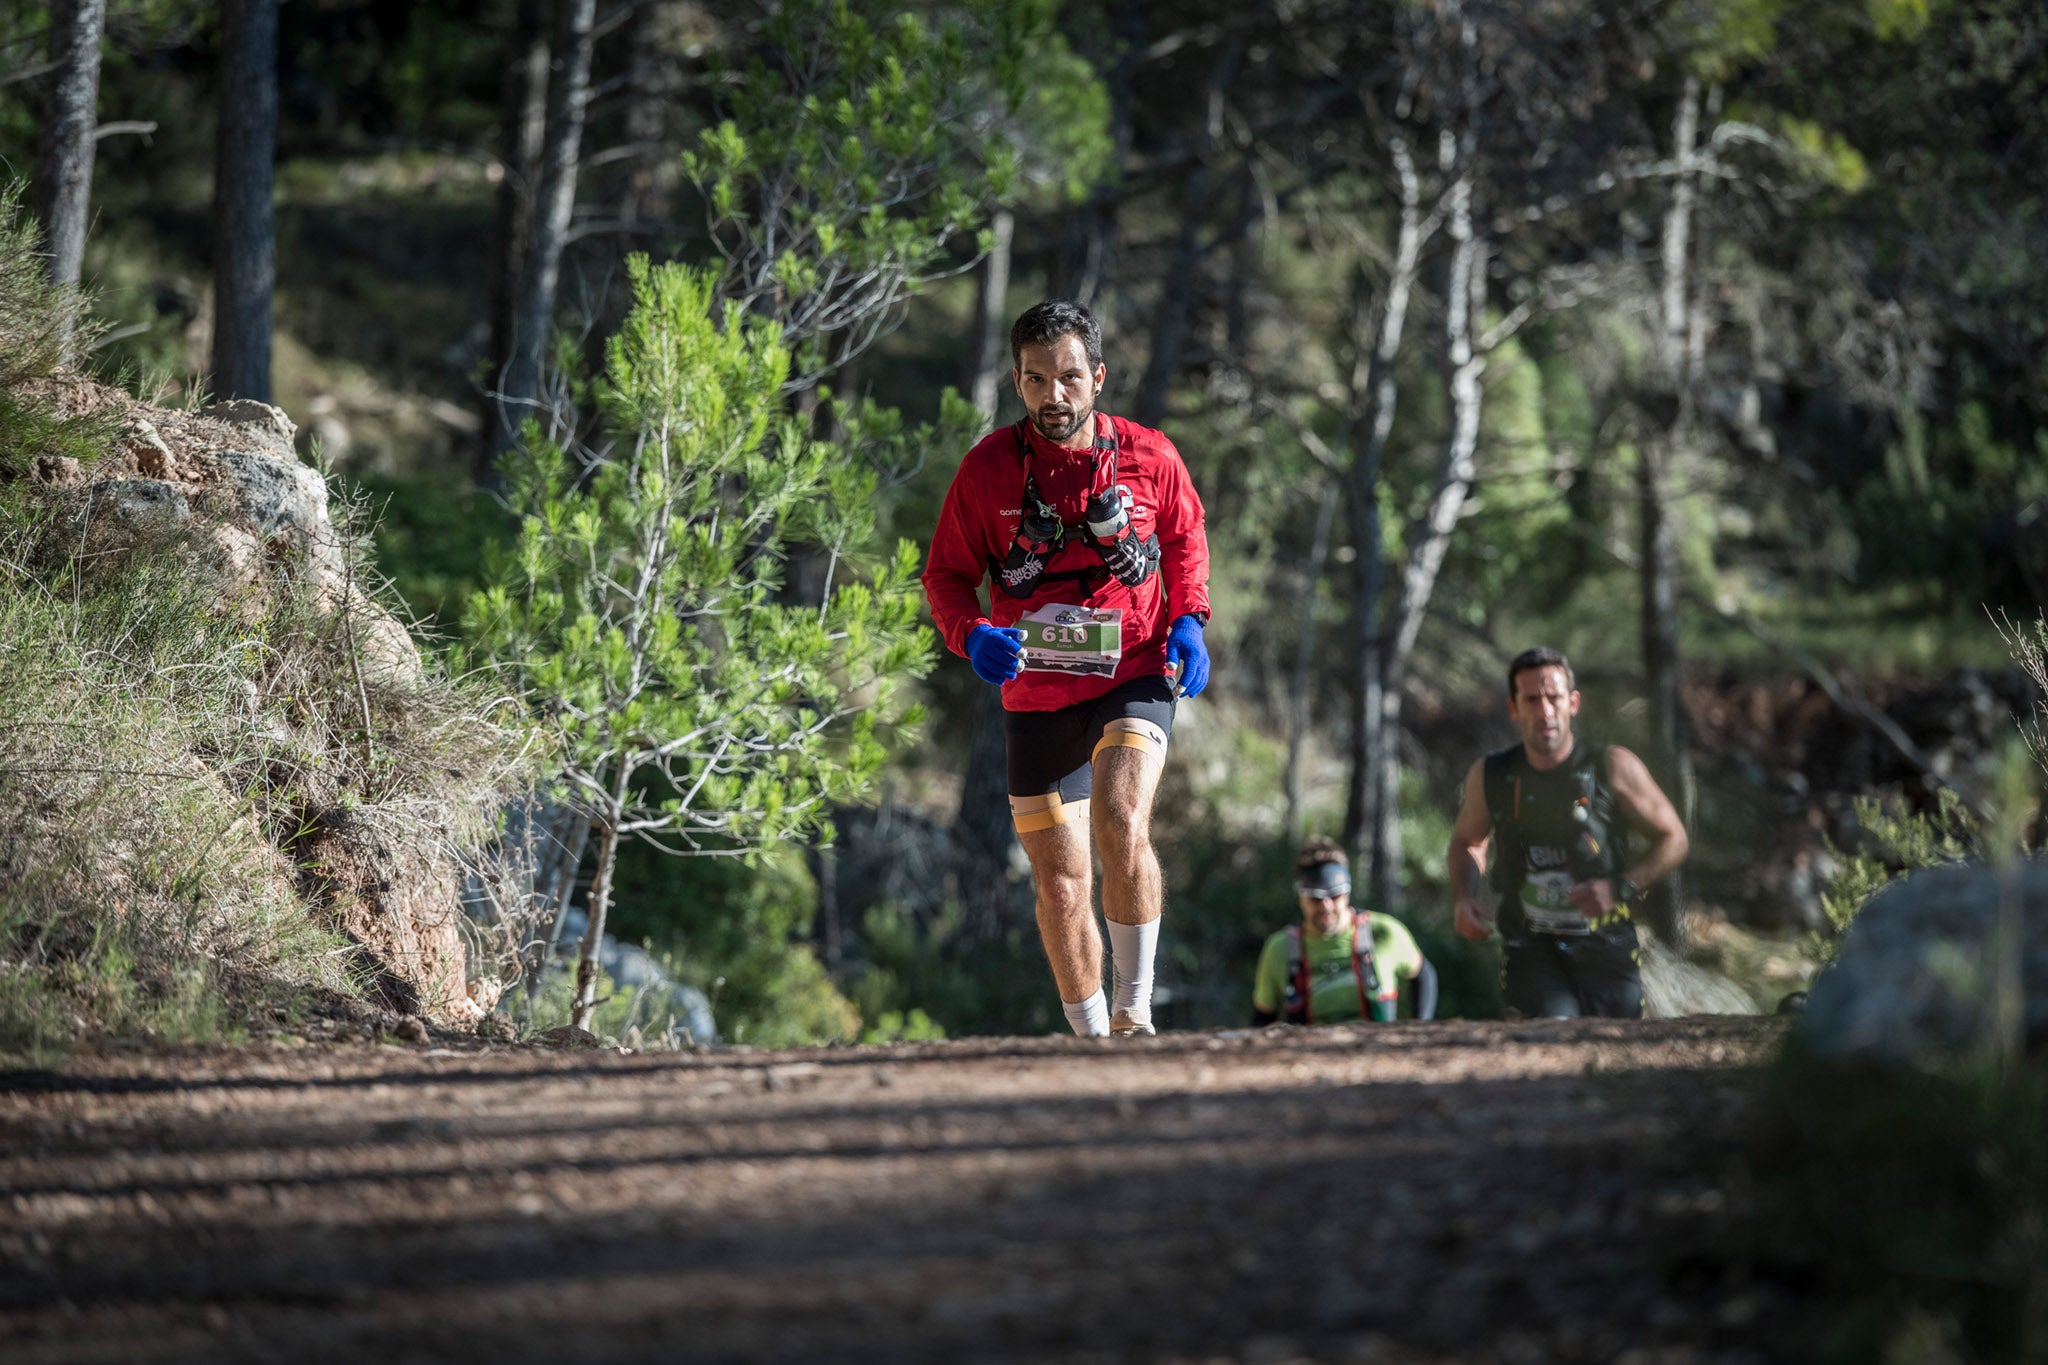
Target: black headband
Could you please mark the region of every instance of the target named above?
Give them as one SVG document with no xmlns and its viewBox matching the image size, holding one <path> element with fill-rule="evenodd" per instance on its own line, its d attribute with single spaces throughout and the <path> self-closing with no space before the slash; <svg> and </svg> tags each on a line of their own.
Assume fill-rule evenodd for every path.
<svg viewBox="0 0 2048 1365">
<path fill-rule="evenodd" d="M 1317 897 L 1334 897 L 1348 893 L 1351 889 L 1351 880 L 1344 865 L 1334 861 L 1319 864 L 1298 875 L 1296 889 L 1298 894 Z"/>
</svg>

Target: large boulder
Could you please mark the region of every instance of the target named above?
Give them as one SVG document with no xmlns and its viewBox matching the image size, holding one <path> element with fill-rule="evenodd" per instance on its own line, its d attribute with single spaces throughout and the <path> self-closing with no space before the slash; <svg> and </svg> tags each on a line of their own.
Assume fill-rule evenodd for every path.
<svg viewBox="0 0 2048 1365">
<path fill-rule="evenodd" d="M 2001 977 L 2016 984 L 2026 1045 L 2036 1052 L 2048 1044 L 2048 860 L 2023 862 L 2007 872 L 1981 865 L 1955 865 L 1920 871 L 1885 888 L 1865 906 L 1846 933 L 1837 959 L 1815 981 L 1798 1027 L 1799 1038 L 1814 1053 L 1932 1066 L 1999 1046 Z"/>
</svg>

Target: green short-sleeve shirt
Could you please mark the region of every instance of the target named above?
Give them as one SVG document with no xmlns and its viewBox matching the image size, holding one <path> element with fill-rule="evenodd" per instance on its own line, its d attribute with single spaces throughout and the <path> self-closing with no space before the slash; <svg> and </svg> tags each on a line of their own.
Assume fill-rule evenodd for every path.
<svg viewBox="0 0 2048 1365">
<path fill-rule="evenodd" d="M 1348 923 L 1338 934 L 1325 937 L 1304 932 L 1305 952 L 1309 968 L 1311 1016 L 1316 1023 L 1340 1022 L 1362 1018 L 1359 986 L 1352 964 L 1353 927 Z M 1414 978 L 1419 972 L 1423 958 L 1409 930 L 1401 922 L 1384 913 L 1370 913 L 1369 920 L 1379 992 L 1373 1016 L 1382 1020 L 1394 1018 L 1400 983 Z M 1282 929 L 1265 941 L 1256 969 L 1253 998 L 1254 1007 L 1263 1013 L 1280 1014 L 1287 994 L 1287 931 Z"/>
</svg>

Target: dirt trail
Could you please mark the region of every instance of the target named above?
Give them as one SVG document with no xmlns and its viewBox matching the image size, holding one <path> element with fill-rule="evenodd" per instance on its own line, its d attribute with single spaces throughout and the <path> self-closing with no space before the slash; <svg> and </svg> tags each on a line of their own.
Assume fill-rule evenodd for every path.
<svg viewBox="0 0 2048 1365">
<path fill-rule="evenodd" d="M 0 1075 L 0 1358 L 9 1362 L 364 1359 L 380 1361 L 787 1360 L 855 1361 L 1764 1360 L 1765 1323 L 1785 1307 L 1754 1286 L 1721 1283 L 1700 1254 L 1745 1198 L 1740 1136 L 1777 1026 L 1757 1019 L 1448 1023 L 1164 1036 L 1132 1043 L 1067 1039 L 986 1040 L 773 1053 L 741 1050 L 639 1055 L 358 1045 L 82 1056 L 57 1073 Z"/>
</svg>

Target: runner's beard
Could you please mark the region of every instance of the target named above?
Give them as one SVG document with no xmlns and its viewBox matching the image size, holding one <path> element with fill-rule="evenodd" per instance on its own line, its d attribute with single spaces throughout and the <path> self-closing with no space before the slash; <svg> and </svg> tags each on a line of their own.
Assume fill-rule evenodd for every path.
<svg viewBox="0 0 2048 1365">
<path fill-rule="evenodd" d="M 1063 410 L 1041 409 L 1032 415 L 1033 424 L 1048 440 L 1058 443 L 1066 441 L 1082 428 L 1082 424 L 1091 420 L 1094 412 L 1092 405 L 1084 409 L 1067 409 Z"/>
<path fill-rule="evenodd" d="M 1546 737 L 1539 728 L 1534 740 L 1528 746 L 1547 757 L 1561 757 L 1569 751 L 1573 741 L 1573 732 L 1570 726 L 1561 726 Z"/>
</svg>

